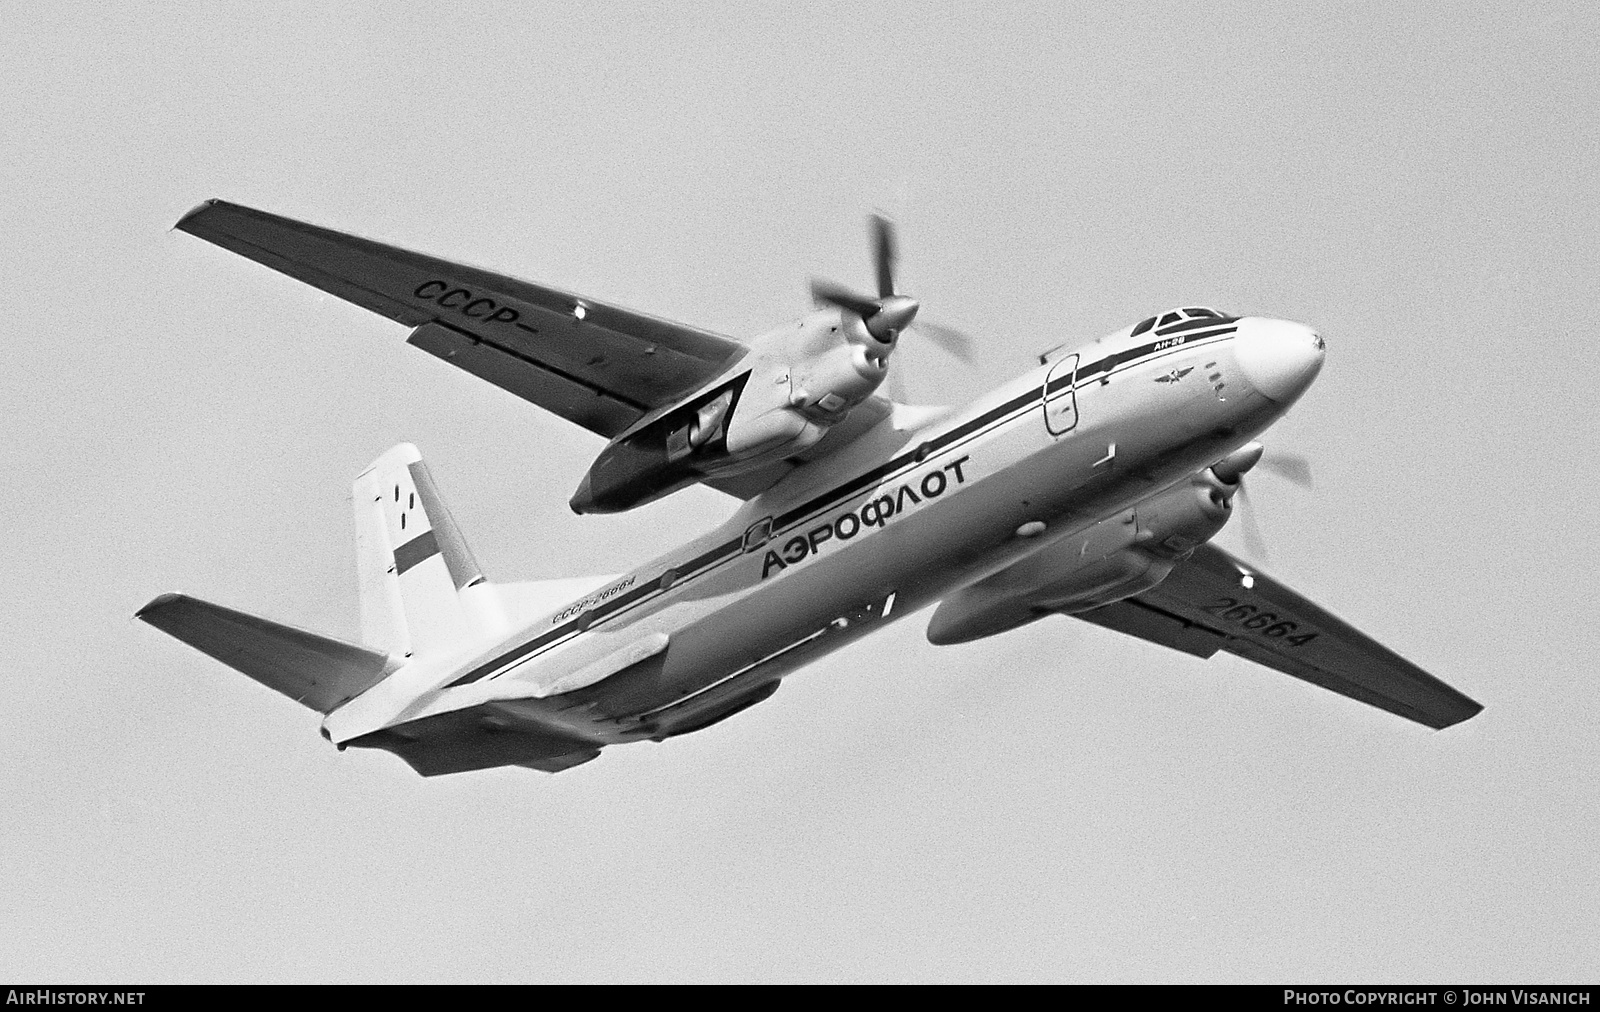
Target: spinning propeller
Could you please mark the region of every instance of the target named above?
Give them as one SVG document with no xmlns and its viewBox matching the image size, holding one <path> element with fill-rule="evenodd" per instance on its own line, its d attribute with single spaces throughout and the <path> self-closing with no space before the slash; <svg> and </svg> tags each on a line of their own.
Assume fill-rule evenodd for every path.
<svg viewBox="0 0 1600 1012">
<path fill-rule="evenodd" d="M 859 317 L 867 333 L 882 346 L 885 354 L 894 347 L 897 339 L 911 324 L 921 306 L 918 301 L 896 291 L 894 274 L 897 252 L 893 226 L 883 215 L 874 214 L 871 219 L 874 244 L 874 260 L 878 294 L 876 298 L 863 295 L 842 285 L 822 279 L 812 279 L 811 292 L 816 302 L 835 306 Z M 973 360 L 972 341 L 966 335 L 947 327 L 924 323 L 917 328 L 918 332 L 962 361 L 970 364 Z"/>
<path fill-rule="evenodd" d="M 1263 458 L 1264 448 L 1261 443 L 1252 441 L 1211 467 L 1212 473 L 1226 485 L 1233 487 L 1242 507 L 1241 532 L 1246 549 L 1254 556 L 1262 560 L 1268 559 L 1266 541 L 1254 516 L 1255 510 L 1244 482 L 1244 474 L 1259 465 L 1265 471 L 1284 478 L 1299 487 L 1310 488 L 1312 484 L 1309 461 L 1301 455 L 1285 453 Z"/>
</svg>

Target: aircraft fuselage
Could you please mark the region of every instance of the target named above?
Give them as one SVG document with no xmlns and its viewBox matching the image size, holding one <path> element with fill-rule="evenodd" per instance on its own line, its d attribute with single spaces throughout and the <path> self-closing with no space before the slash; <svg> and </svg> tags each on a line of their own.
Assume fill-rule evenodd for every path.
<svg viewBox="0 0 1600 1012">
<path fill-rule="evenodd" d="M 903 408 L 845 449 L 796 470 L 712 532 L 647 563 L 494 644 L 406 669 L 326 717 L 324 731 L 334 742 L 362 744 L 361 736 L 441 714 L 470 711 L 502 721 L 546 727 L 599 745 L 679 734 L 705 726 L 767 696 L 783 675 L 1030 554 L 1121 512 L 1216 461 L 1270 426 L 1313 378 L 1322 356 L 1320 337 L 1297 324 L 1246 317 L 1167 336 L 1121 332 L 1060 356 L 952 413 Z"/>
</svg>

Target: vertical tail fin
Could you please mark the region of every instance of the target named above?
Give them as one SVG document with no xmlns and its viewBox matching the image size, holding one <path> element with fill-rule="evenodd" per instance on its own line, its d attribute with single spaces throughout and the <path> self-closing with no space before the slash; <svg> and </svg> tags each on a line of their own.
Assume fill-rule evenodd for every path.
<svg viewBox="0 0 1600 1012">
<path fill-rule="evenodd" d="M 353 490 L 363 641 L 394 656 L 450 651 L 504 630 L 506 622 L 493 588 L 489 586 L 437 491 L 415 445 L 401 444 L 387 451 L 354 481 Z"/>
</svg>

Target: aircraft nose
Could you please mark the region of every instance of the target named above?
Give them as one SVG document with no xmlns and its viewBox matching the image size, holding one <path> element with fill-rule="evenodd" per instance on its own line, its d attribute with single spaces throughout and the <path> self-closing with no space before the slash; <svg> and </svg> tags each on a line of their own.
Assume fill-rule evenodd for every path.
<svg viewBox="0 0 1600 1012">
<path fill-rule="evenodd" d="M 1236 359 L 1245 377 L 1254 388 L 1273 401 L 1287 405 L 1303 394 L 1319 373 L 1324 357 L 1324 340 L 1313 328 L 1295 322 L 1264 318 L 1247 318 L 1239 322 L 1235 347 Z"/>
</svg>

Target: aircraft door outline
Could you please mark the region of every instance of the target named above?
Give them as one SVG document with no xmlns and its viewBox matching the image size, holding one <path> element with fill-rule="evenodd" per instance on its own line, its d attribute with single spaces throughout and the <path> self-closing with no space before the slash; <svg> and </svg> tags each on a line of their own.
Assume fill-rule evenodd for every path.
<svg viewBox="0 0 1600 1012">
<path fill-rule="evenodd" d="M 1058 437 L 1067 433 L 1076 427 L 1078 419 L 1075 391 L 1076 371 L 1079 359 L 1079 354 L 1070 354 L 1058 360 L 1050 370 L 1042 388 L 1042 399 L 1046 426 L 1051 434 Z"/>
</svg>

